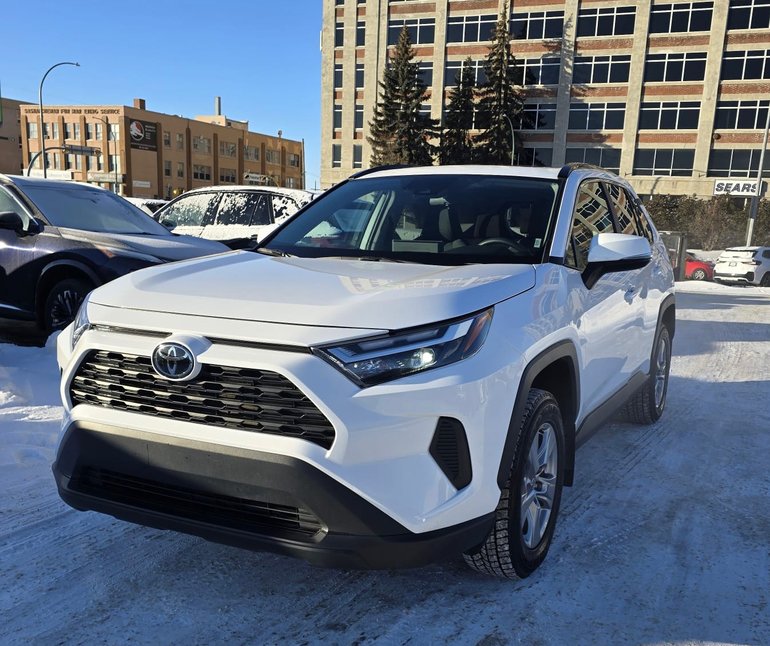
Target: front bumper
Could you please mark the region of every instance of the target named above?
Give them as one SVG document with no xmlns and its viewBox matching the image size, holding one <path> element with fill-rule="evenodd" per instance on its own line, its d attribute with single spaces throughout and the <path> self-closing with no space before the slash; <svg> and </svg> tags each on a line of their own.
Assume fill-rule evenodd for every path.
<svg viewBox="0 0 770 646">
<path fill-rule="evenodd" d="M 197 535 L 216 542 L 299 557 L 317 565 L 354 568 L 413 567 L 458 554 L 483 542 L 493 520 L 492 512 L 448 528 L 415 534 L 336 480 L 298 458 L 178 438 L 159 438 L 151 433 L 93 423 L 70 421 L 64 430 L 53 471 L 61 498 L 75 509 L 93 510 L 135 523 Z"/>
</svg>

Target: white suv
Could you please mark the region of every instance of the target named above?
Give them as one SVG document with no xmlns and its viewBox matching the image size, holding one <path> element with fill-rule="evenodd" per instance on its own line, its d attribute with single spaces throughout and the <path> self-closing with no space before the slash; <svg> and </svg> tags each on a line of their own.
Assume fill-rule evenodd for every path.
<svg viewBox="0 0 770 646">
<path fill-rule="evenodd" d="M 373 568 L 416 565 L 462 553 L 473 568 L 503 577 L 527 576 L 543 561 L 552 539 L 563 485 L 572 485 L 576 443 L 623 407 L 634 422 L 655 422 L 664 410 L 675 321 L 674 278 L 665 247 L 633 189 L 616 175 L 591 167 L 538 168 L 469 166 L 365 170 L 324 194 L 274 232 L 259 248 L 139 271 L 95 290 L 58 341 L 65 415 L 54 471 L 61 497 L 75 508 L 101 511 L 129 521 L 196 534 L 215 541 L 298 556 L 316 564 Z"/>
<path fill-rule="evenodd" d="M 728 248 L 720 255 L 714 268 L 714 281 L 728 283 L 759 285 L 765 287 L 770 287 L 770 247 L 755 247 L 740 247 Z"/>
</svg>

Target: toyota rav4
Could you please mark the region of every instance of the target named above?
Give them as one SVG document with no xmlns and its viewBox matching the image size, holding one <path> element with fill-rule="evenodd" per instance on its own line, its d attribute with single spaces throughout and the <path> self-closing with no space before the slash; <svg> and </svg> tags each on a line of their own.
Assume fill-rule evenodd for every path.
<svg viewBox="0 0 770 646">
<path fill-rule="evenodd" d="M 592 167 L 536 168 L 467 166 L 375 169 L 359 173 L 327 192 L 267 237 L 256 249 L 141 270 L 95 290 L 57 341 L 65 412 L 54 472 L 61 498 L 77 509 L 94 510 L 144 525 L 186 532 L 229 544 L 299 556 L 315 564 L 375 568 L 418 565 L 461 553 L 474 569 L 505 577 L 526 577 L 542 563 L 552 541 L 563 486 L 573 484 L 576 445 L 622 408 L 631 421 L 649 424 L 659 419 L 665 406 L 675 318 L 673 274 L 666 249 L 635 192 L 618 176 Z"/>
</svg>

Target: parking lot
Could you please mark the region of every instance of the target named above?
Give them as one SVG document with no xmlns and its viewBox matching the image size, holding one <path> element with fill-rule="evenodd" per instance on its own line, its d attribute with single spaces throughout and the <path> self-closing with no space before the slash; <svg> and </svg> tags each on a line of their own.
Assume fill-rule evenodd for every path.
<svg viewBox="0 0 770 646">
<path fill-rule="evenodd" d="M 328 643 L 595 644 L 722 643 L 765 644 L 770 642 L 770 477 L 767 457 L 770 452 L 770 288 L 733 288 L 704 283 L 679 283 L 677 328 L 667 411 L 660 422 L 647 428 L 618 423 L 604 428 L 577 452 L 576 486 L 565 490 L 555 541 L 545 565 L 528 579 L 509 583 L 473 573 L 459 560 L 415 570 L 372 572 L 322 570 L 292 559 L 211 544 L 196 538 L 129 525 L 98 514 L 75 512 L 58 499 L 50 470 L 60 415 L 54 349 L 0 345 L 0 576 L 0 643 Z"/>
</svg>

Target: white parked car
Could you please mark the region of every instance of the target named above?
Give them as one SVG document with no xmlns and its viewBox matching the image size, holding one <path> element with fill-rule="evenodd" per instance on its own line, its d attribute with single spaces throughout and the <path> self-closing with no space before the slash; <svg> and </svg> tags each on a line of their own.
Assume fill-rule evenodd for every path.
<svg viewBox="0 0 770 646">
<path fill-rule="evenodd" d="M 232 244 L 245 240 L 261 238 L 313 199 L 314 194 L 305 190 L 259 186 L 213 186 L 189 191 L 178 197 L 156 212 L 154 218 L 176 233 L 196 236 Z"/>
<path fill-rule="evenodd" d="M 168 203 L 168 200 L 151 198 L 123 197 L 127 200 L 151 216 L 163 206 Z"/>
<path fill-rule="evenodd" d="M 746 284 L 760 285 L 764 287 L 770 287 L 770 247 L 752 246 L 754 247 L 735 247 L 726 249 L 719 257 L 714 268 L 714 281 L 725 283 Z"/>
<path fill-rule="evenodd" d="M 274 232 L 256 249 L 140 271 L 95 290 L 57 341 L 65 412 L 54 472 L 61 497 L 73 507 L 100 511 L 137 523 L 196 534 L 215 541 L 298 556 L 317 564 L 369 568 L 412 566 L 460 554 L 477 570 L 505 577 L 527 576 L 541 564 L 552 542 L 563 485 L 573 484 L 576 444 L 622 408 L 632 422 L 656 422 L 665 408 L 675 317 L 674 278 L 665 247 L 637 196 L 623 179 L 597 168 L 568 165 L 561 169 L 490 166 L 404 168 L 364 171 L 328 191 Z"/>
</svg>

